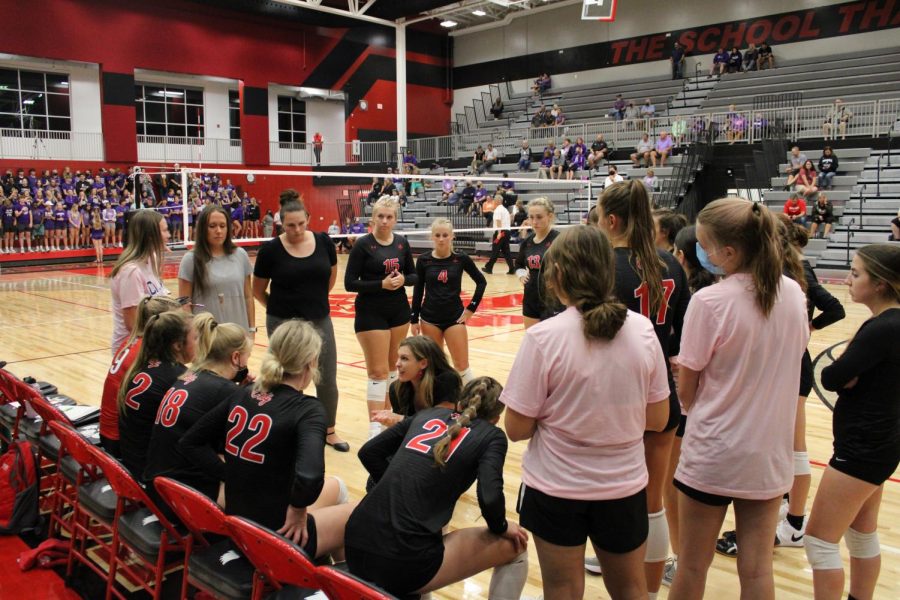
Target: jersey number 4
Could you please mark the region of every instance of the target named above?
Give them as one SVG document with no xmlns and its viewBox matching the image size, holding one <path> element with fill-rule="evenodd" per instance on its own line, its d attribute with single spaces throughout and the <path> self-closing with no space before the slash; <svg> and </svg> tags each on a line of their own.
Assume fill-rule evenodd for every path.
<svg viewBox="0 0 900 600">
<path fill-rule="evenodd" d="M 183 389 L 179 389 L 171 388 L 164 397 L 161 403 L 157 414 L 155 423 L 167 428 L 171 427 L 176 423 L 179 416 L 181 407 L 183 406 L 188 397 L 188 392 Z"/>
<path fill-rule="evenodd" d="M 386 274 L 391 274 L 396 271 L 400 271 L 400 262 L 399 258 L 390 258 L 383 261 L 383 266 L 384 264 Z"/>
<path fill-rule="evenodd" d="M 256 414 L 251 419 L 247 410 L 241 406 L 235 406 L 228 417 L 229 423 L 234 423 L 226 436 L 225 451 L 236 457 L 259 464 L 263 464 L 265 460 L 265 455 L 253 449 L 268 438 L 272 425 L 272 418 L 265 414 Z M 233 441 L 243 433 L 246 428 L 255 433 L 239 446 Z"/>
<path fill-rule="evenodd" d="M 437 279 L 439 282 L 444 283 L 446 284 L 448 280 L 448 272 L 445 268 L 439 272 Z"/>
<path fill-rule="evenodd" d="M 665 324 L 670 300 L 675 288 L 675 283 L 673 279 L 665 279 L 662 281 L 663 289 L 663 300 L 659 308 L 656 318 L 656 324 L 661 325 Z M 651 319 L 650 310 L 650 296 L 649 287 L 645 281 L 640 286 L 634 290 L 634 297 L 640 299 L 640 311 L 643 316 Z"/>
<path fill-rule="evenodd" d="M 435 439 L 443 436 L 448 430 L 448 425 L 443 421 L 439 419 L 431 419 L 424 424 L 423 428 L 427 432 L 416 436 L 407 443 L 406 448 L 425 454 L 428 454 L 432 446 L 424 444 Z M 450 444 L 449 451 L 446 459 L 448 462 L 461 442 L 466 438 L 470 431 L 467 427 L 461 429 L 460 433 Z"/>
</svg>

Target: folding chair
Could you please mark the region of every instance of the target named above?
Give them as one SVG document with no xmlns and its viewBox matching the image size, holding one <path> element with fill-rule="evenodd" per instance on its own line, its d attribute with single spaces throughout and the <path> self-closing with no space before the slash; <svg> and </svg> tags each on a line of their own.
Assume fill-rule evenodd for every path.
<svg viewBox="0 0 900 600">
<path fill-rule="evenodd" d="M 301 549 L 282 536 L 252 521 L 240 517 L 228 516 L 226 522 L 231 538 L 257 570 L 254 580 L 252 600 L 261 600 L 267 587 L 277 590 L 281 590 L 312 593 L 319 589 L 316 567 Z"/>
<path fill-rule="evenodd" d="M 365 581 L 339 568 L 329 566 L 317 567 L 317 575 L 320 586 L 330 600 L 396 600 L 395 597 Z"/>
<path fill-rule="evenodd" d="M 99 448 L 91 447 L 90 451 L 117 496 L 116 508 L 113 524 L 106 598 L 116 597 L 123 600 L 130 596 L 116 588 L 116 577 L 120 572 L 128 582 L 146 591 L 156 600 L 161 597 L 163 581 L 167 573 L 182 567 L 182 554 L 185 549 L 186 538 L 156 505 L 123 465 Z"/>
<path fill-rule="evenodd" d="M 213 543 L 204 535 L 230 536 L 226 521 L 226 516 L 219 506 L 208 497 L 191 487 L 166 477 L 157 477 L 153 482 L 158 493 L 190 532 L 185 548 L 183 585 L 180 598 L 188 599 L 190 585 L 223 600 L 247 600 L 252 596 L 254 577 L 254 567 L 238 550 L 236 546 L 229 538 Z"/>
<path fill-rule="evenodd" d="M 15 380 L 15 393 L 21 405 L 28 407 L 37 415 L 37 419 L 31 420 L 22 420 L 21 425 L 21 430 L 37 450 L 40 479 L 40 504 L 41 512 L 52 512 L 54 506 L 55 490 L 59 487 L 57 467 L 60 443 L 58 438 L 50 430 L 49 424 L 55 420 L 70 426 L 68 418 L 58 409 L 47 401 L 40 392 L 24 382 Z"/>
</svg>

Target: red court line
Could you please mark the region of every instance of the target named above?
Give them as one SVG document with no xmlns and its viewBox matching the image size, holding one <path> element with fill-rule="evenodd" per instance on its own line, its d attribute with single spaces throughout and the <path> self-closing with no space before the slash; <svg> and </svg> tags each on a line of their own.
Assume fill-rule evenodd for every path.
<svg viewBox="0 0 900 600">
<path fill-rule="evenodd" d="M 28 292 L 20 290 L 14 290 L 17 292 L 23 294 L 37 297 L 53 301 L 60 302 L 68 304 L 91 309 L 109 313 L 111 310 L 96 307 L 80 303 L 62 299 L 45 296 L 31 292 Z"/>
<path fill-rule="evenodd" d="M 813 460 L 810 460 L 810 464 L 819 468 L 823 469 L 828 467 L 828 464 Z M 900 479 L 893 477 L 888 477 L 888 481 L 895 483 L 900 483 Z"/>
<path fill-rule="evenodd" d="M 104 348 L 94 349 L 66 353 L 54 355 L 37 357 L 29 359 L 25 359 L 14 361 L 8 361 L 7 364 L 14 364 L 23 363 L 69 356 L 102 351 L 107 351 L 111 349 L 108 347 Z"/>
</svg>

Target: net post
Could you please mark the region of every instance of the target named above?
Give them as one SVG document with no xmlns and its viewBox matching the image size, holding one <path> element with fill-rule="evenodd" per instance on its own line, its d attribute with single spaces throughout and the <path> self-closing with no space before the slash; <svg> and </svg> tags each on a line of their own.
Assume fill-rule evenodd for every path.
<svg viewBox="0 0 900 600">
<path fill-rule="evenodd" d="M 183 243 L 187 244 L 189 240 L 189 212 L 190 208 L 188 205 L 188 175 L 187 170 L 183 168 L 180 173 L 181 181 L 182 205 L 183 203 L 182 212 Z"/>
</svg>

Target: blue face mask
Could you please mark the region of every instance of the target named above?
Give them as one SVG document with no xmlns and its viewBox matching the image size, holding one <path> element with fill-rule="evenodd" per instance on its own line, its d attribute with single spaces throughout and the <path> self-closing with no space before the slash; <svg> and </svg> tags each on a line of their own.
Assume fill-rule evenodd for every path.
<svg viewBox="0 0 900 600">
<path fill-rule="evenodd" d="M 711 262 L 707 253 L 698 241 L 696 244 L 696 255 L 702 267 L 714 275 L 724 275 L 725 271 L 719 266 L 715 265 Z"/>
</svg>

